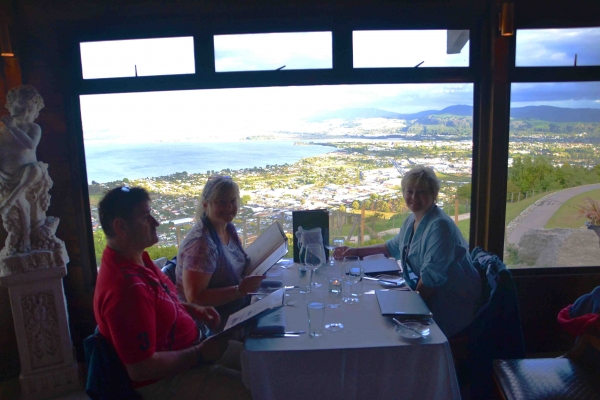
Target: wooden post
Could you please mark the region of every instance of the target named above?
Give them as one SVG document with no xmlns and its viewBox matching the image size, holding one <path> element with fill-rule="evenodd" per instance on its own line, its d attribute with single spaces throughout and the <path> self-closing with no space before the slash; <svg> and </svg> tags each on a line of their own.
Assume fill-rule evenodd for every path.
<svg viewBox="0 0 600 400">
<path fill-rule="evenodd" d="M 257 233 L 256 237 L 260 236 L 261 232 L 260 231 L 260 216 L 257 216 L 256 220 L 257 222 Z"/>
<path fill-rule="evenodd" d="M 455 223 L 458 224 L 459 220 L 459 202 L 457 197 L 455 197 Z"/>
<path fill-rule="evenodd" d="M 361 205 L 361 216 L 359 242 L 358 244 L 360 245 L 364 242 L 365 218 L 365 205 L 364 200 Z"/>
<path fill-rule="evenodd" d="M 180 241 L 180 228 L 179 226 L 175 226 L 176 237 L 177 247 L 179 247 Z"/>
</svg>

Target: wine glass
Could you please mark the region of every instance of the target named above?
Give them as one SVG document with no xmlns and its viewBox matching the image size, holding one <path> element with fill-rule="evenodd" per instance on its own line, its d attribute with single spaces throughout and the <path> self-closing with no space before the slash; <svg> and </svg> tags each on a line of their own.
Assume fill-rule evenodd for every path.
<svg viewBox="0 0 600 400">
<path fill-rule="evenodd" d="M 322 246 L 318 244 L 308 244 L 305 249 L 305 257 L 304 264 L 309 267 L 313 270 L 311 286 L 315 288 L 323 286 L 315 280 L 316 270 L 324 264 L 324 251 Z"/>
<path fill-rule="evenodd" d="M 342 237 L 335 237 L 332 241 L 332 246 L 328 246 L 328 249 L 331 251 L 330 256 L 330 265 L 335 265 L 336 261 L 334 256 L 336 248 L 344 247 L 345 243 L 345 239 Z"/>
</svg>

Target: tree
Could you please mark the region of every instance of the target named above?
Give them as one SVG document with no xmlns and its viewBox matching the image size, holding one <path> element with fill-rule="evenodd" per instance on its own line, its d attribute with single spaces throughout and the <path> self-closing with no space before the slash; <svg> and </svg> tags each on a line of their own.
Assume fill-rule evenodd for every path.
<svg viewBox="0 0 600 400">
<path fill-rule="evenodd" d="M 339 211 L 342 212 L 346 212 L 346 206 L 343 204 L 339 206 Z"/>
<path fill-rule="evenodd" d="M 471 182 L 461 186 L 457 188 L 456 194 L 459 200 L 470 200 L 471 196 L 472 186 Z"/>
<path fill-rule="evenodd" d="M 241 197 L 241 203 L 242 205 L 246 205 L 251 199 L 251 196 L 247 194 L 246 194 Z"/>
<path fill-rule="evenodd" d="M 360 209 L 360 203 L 356 200 L 355 199 L 352 203 L 352 208 L 353 210 L 357 210 Z M 599 174 L 600 176 L 600 172 L 599 170 Z"/>
</svg>

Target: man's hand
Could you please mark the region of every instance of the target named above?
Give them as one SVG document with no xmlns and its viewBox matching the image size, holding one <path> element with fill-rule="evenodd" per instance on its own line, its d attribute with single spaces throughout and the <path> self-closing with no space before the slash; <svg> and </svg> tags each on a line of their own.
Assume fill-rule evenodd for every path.
<svg viewBox="0 0 600 400">
<path fill-rule="evenodd" d="M 255 292 L 260 288 L 261 283 L 265 276 L 259 275 L 257 276 L 251 276 L 245 277 L 242 281 L 239 286 L 239 290 L 242 295 L 247 295 L 248 293 Z"/>
<path fill-rule="evenodd" d="M 342 259 L 346 256 L 350 256 L 357 255 L 357 251 L 355 248 L 351 248 L 346 246 L 340 246 L 342 247 L 337 247 L 334 249 L 333 256 L 336 259 Z"/>
<path fill-rule="evenodd" d="M 196 304 L 190 303 L 186 303 L 185 305 L 188 312 L 193 318 L 204 322 L 209 328 L 213 329 L 219 327 L 221 322 L 219 314 L 213 307 L 209 306 L 201 306 Z"/>
</svg>

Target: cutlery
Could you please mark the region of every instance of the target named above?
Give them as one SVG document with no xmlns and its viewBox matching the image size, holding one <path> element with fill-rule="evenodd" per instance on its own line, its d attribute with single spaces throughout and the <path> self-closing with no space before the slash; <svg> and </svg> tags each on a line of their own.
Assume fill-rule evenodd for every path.
<svg viewBox="0 0 600 400">
<path fill-rule="evenodd" d="M 300 287 L 298 285 L 294 285 L 292 286 L 285 286 L 284 288 L 287 290 L 296 289 Z"/>
<path fill-rule="evenodd" d="M 398 325 L 404 327 L 404 328 L 414 332 L 420 336 L 420 337 L 424 337 L 424 335 L 420 332 L 401 322 L 395 318 L 392 318 L 393 321 Z"/>
<path fill-rule="evenodd" d="M 389 283 L 396 285 L 399 285 L 397 281 L 381 279 L 380 278 L 376 278 L 364 275 L 363 278 L 369 280 L 382 282 Z"/>
<path fill-rule="evenodd" d="M 268 338 L 289 337 L 298 337 L 302 334 L 307 333 L 304 331 L 295 331 L 291 332 L 288 332 L 272 334 L 251 334 L 250 337 L 255 338 Z"/>
<path fill-rule="evenodd" d="M 423 319 L 425 320 L 406 320 L 403 322 L 414 322 L 418 323 L 422 325 L 431 325 L 433 324 L 432 320 L 428 319 Z"/>
<path fill-rule="evenodd" d="M 295 300 L 291 300 L 289 301 L 284 303 L 285 306 L 292 306 L 296 304 L 298 302 Z"/>
</svg>

